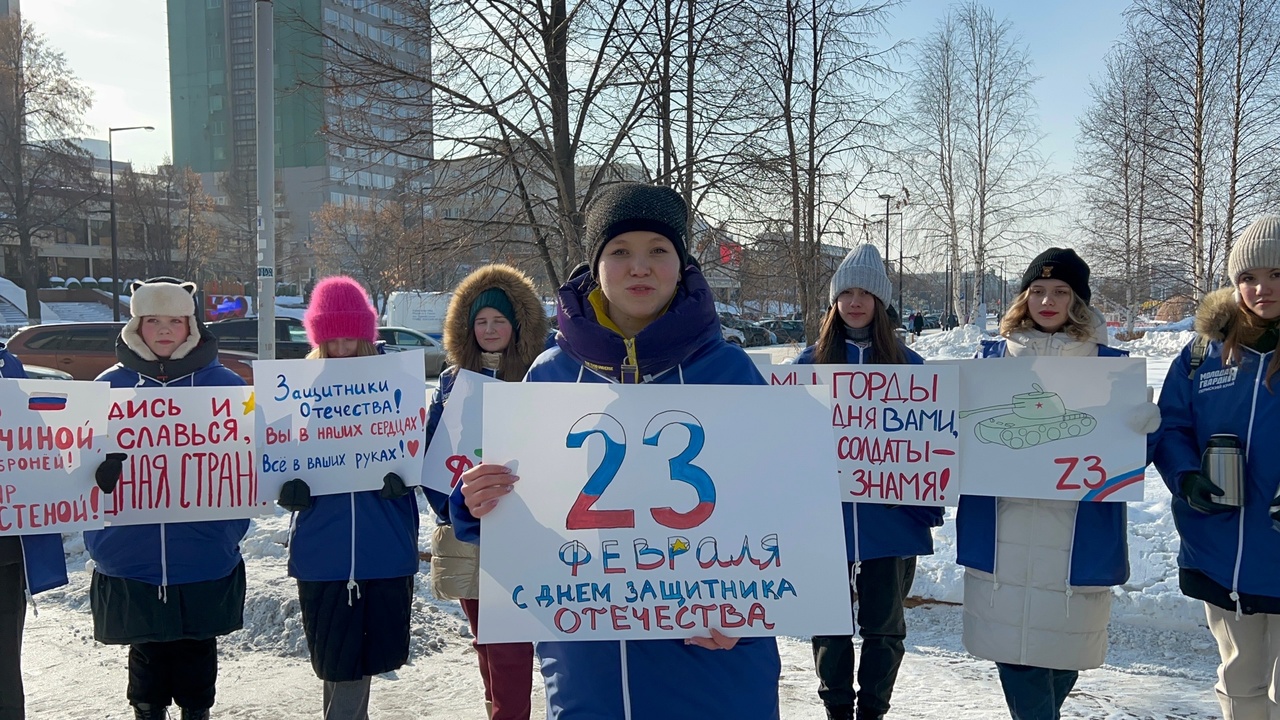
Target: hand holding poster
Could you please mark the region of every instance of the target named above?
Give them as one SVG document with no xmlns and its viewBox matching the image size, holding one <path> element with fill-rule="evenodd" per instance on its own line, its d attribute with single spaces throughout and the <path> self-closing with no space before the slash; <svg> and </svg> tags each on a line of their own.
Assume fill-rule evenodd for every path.
<svg viewBox="0 0 1280 720">
<path fill-rule="evenodd" d="M 772 385 L 821 385 L 827 388 L 831 399 L 831 425 L 843 500 L 848 501 L 911 505 L 957 505 L 959 500 L 957 409 L 959 400 L 958 368 L 945 365 L 778 365 L 762 371 Z"/>
<path fill-rule="evenodd" d="M 383 355 L 323 360 L 280 360 L 255 362 L 256 439 L 260 456 L 256 467 L 262 487 L 275 487 L 295 477 L 306 481 L 313 496 L 382 488 L 385 474 L 396 473 L 407 485 L 415 485 L 421 477 L 426 406 L 422 371 L 424 360 L 420 350 Z"/>
<path fill-rule="evenodd" d="M 105 496 L 105 512 L 110 525 L 125 525 L 246 518 L 270 512 L 280 483 L 260 489 L 255 471 L 253 395 L 251 387 L 139 388 L 111 390 L 108 451 L 124 454 L 122 475 L 113 493 Z"/>
<path fill-rule="evenodd" d="M 713 627 L 733 636 L 848 634 L 852 631 L 842 518 L 830 444 L 829 410 L 817 391 L 795 388 L 712 386 L 493 383 L 484 388 L 484 448 L 486 460 L 512 466 L 521 481 L 482 522 L 480 642 L 707 637 Z"/>
<path fill-rule="evenodd" d="M 1130 419 L 1146 401 L 1145 362 L 1142 358 L 1031 357 L 961 362 L 961 408 L 958 424 L 961 441 L 961 468 L 965 494 L 1081 501 L 1141 501 L 1146 461 L 1146 437 L 1130 427 Z"/>
<path fill-rule="evenodd" d="M 100 494 L 94 482 L 94 472 L 105 455 L 106 420 L 109 386 L 103 383 L 15 379 L 2 379 L 0 383 L 0 512 L 0 535 L 32 534 L 102 528 L 104 521 Z"/>
<path fill-rule="evenodd" d="M 422 486 L 448 495 L 464 471 L 481 462 L 483 406 L 482 389 L 485 384 L 499 381 L 486 375 L 459 369 L 440 419 L 423 460 Z"/>
</svg>

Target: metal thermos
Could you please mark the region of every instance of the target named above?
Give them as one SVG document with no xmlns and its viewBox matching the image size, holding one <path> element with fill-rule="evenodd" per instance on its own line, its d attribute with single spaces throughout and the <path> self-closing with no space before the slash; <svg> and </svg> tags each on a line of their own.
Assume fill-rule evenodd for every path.
<svg viewBox="0 0 1280 720">
<path fill-rule="evenodd" d="M 1223 495 L 1211 497 L 1214 502 L 1223 506 L 1240 507 L 1244 505 L 1244 454 L 1239 438 L 1231 434 L 1215 434 L 1210 437 L 1202 456 L 1201 472 L 1223 491 Z"/>
</svg>

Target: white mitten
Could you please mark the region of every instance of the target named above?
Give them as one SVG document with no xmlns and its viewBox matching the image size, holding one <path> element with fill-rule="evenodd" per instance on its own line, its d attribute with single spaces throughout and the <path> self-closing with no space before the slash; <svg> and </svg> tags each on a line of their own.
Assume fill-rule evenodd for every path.
<svg viewBox="0 0 1280 720">
<path fill-rule="evenodd" d="M 1149 434 L 1159 429 L 1161 422 L 1161 413 L 1158 406 L 1152 402 L 1154 395 L 1153 388 L 1147 387 L 1147 402 L 1137 407 L 1129 416 L 1128 424 L 1131 429 L 1140 434 Z"/>
</svg>

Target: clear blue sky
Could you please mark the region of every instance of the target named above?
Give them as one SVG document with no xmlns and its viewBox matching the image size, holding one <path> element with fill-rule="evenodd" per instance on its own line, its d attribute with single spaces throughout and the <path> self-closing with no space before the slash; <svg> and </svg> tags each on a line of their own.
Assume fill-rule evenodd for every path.
<svg viewBox="0 0 1280 720">
<path fill-rule="evenodd" d="M 155 125 L 156 133 L 133 132 L 116 135 L 116 157 L 151 167 L 171 153 L 165 0 L 24 0 L 21 11 L 65 55 L 73 71 L 95 91 L 95 105 L 87 117 L 90 136 L 105 138 L 107 126 Z M 1086 104 L 1089 78 L 1101 72 L 1103 56 L 1122 31 L 1123 0 L 997 0 L 988 3 L 999 17 L 1008 18 L 1031 51 L 1035 73 L 1042 78 L 1036 88 L 1042 129 L 1046 134 L 1044 150 L 1052 155 L 1055 169 L 1066 171 L 1071 168 L 1077 117 Z M 943 17 L 951 3 L 943 0 L 907 0 L 896 8 L 888 29 L 892 38 L 908 40 L 923 37 Z"/>
</svg>

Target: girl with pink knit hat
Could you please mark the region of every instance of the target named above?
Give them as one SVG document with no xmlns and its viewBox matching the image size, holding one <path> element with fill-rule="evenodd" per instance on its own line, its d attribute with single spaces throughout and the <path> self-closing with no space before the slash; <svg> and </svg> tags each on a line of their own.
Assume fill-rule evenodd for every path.
<svg viewBox="0 0 1280 720">
<path fill-rule="evenodd" d="M 312 497 L 305 478 L 290 479 L 281 489 L 279 506 L 294 513 L 289 544 L 289 574 L 297 580 L 304 628 L 314 671 L 323 682 L 323 720 L 367 720 L 371 676 L 399 669 L 408 659 L 410 614 L 415 575 L 418 569 L 418 505 L 414 494 L 395 473 L 386 474 L 383 489 Z M 351 278 L 340 276 L 323 279 L 315 288 L 303 322 L 313 349 L 307 358 L 331 360 L 379 354 L 382 348 L 376 342 L 376 314 L 363 288 Z"/>
</svg>

